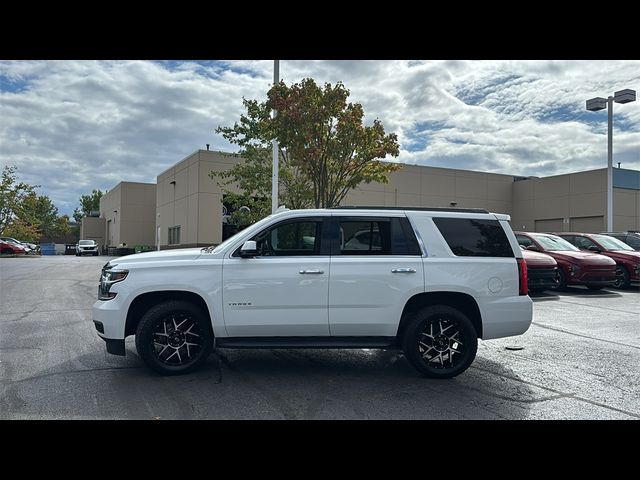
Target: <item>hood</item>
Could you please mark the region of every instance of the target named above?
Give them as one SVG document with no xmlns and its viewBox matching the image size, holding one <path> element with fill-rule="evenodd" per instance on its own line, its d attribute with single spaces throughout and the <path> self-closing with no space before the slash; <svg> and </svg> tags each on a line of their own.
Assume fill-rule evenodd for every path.
<svg viewBox="0 0 640 480">
<path fill-rule="evenodd" d="M 111 264 L 127 264 L 149 262 L 160 262 L 175 261 L 194 260 L 202 255 L 201 248 L 186 248 L 184 249 L 176 249 L 157 251 L 153 251 L 130 255 L 119 257 L 110 261 Z"/>
<path fill-rule="evenodd" d="M 542 253 L 526 250 L 522 250 L 523 256 L 526 262 L 528 267 L 552 267 L 558 265 L 555 259 L 549 255 Z"/>
<path fill-rule="evenodd" d="M 607 251 L 603 253 L 603 254 L 613 259 L 618 260 L 623 260 L 635 262 L 640 264 L 640 251 Z"/>
<path fill-rule="evenodd" d="M 556 260 L 560 259 L 581 265 L 602 266 L 608 266 L 615 265 L 615 261 L 608 257 L 600 254 L 591 253 L 580 251 L 549 251 L 545 253 L 553 256 Z"/>
</svg>

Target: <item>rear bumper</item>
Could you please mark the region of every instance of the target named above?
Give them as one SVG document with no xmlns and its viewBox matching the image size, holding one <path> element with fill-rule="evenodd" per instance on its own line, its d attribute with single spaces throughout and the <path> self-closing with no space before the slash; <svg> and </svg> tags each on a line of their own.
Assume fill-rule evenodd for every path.
<svg viewBox="0 0 640 480">
<path fill-rule="evenodd" d="M 483 337 L 484 340 L 495 338 L 499 338 L 520 335 L 526 332 L 531 325 L 533 314 L 533 303 L 530 297 L 526 295 L 493 299 L 487 302 L 482 302 L 479 306 L 482 319 Z"/>
</svg>

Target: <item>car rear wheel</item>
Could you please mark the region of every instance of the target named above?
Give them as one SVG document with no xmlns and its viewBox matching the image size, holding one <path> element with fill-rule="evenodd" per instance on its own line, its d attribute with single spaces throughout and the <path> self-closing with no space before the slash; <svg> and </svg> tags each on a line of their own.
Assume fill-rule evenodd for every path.
<svg viewBox="0 0 640 480">
<path fill-rule="evenodd" d="M 135 342 L 138 353 L 147 366 L 159 373 L 165 375 L 176 375 L 190 372 L 196 369 L 207 359 L 213 348 L 213 334 L 209 319 L 198 307 L 191 303 L 184 301 L 168 301 L 157 305 L 148 310 L 142 318 L 137 328 Z"/>
<path fill-rule="evenodd" d="M 466 370 L 471 364 L 475 358 L 477 350 L 477 335 L 474 327 L 468 317 L 455 308 L 443 305 L 436 305 L 423 308 L 412 313 L 402 339 L 402 345 L 405 355 L 414 367 L 426 377 L 442 379 L 455 377 Z"/>
<path fill-rule="evenodd" d="M 619 266 L 616 270 L 616 280 L 613 286 L 620 289 L 625 289 L 629 288 L 630 284 L 630 276 L 628 270 L 623 266 Z"/>
</svg>

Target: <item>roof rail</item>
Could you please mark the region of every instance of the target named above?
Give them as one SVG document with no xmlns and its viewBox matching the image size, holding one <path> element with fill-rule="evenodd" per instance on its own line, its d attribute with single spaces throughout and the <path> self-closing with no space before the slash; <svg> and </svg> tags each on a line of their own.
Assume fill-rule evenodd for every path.
<svg viewBox="0 0 640 480">
<path fill-rule="evenodd" d="M 350 210 L 356 209 L 369 210 L 399 210 L 428 211 L 449 212 L 472 213 L 491 213 L 485 209 L 475 208 L 465 208 L 443 207 L 410 207 L 388 206 L 339 206 L 337 207 L 332 207 L 331 209 L 341 210 L 339 209 Z"/>
</svg>

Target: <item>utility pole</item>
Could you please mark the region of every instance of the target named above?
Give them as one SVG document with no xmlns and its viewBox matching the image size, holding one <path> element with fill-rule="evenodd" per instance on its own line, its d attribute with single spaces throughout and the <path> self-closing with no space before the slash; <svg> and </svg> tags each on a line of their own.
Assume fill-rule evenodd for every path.
<svg viewBox="0 0 640 480">
<path fill-rule="evenodd" d="M 278 143 L 276 139 L 273 139 L 273 150 L 272 173 L 272 214 L 275 213 L 278 207 L 278 184 L 279 180 L 278 159 Z M 274 60 L 274 86 L 279 82 L 279 60 Z M 273 119 L 277 115 L 277 111 L 274 109 L 272 113 Z"/>
</svg>

